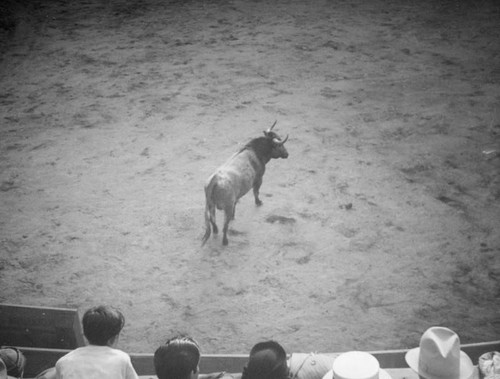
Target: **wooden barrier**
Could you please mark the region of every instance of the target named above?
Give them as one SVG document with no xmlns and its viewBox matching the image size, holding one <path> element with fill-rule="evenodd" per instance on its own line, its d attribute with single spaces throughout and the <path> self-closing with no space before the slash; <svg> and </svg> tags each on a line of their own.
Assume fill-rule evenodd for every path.
<svg viewBox="0 0 500 379">
<path fill-rule="evenodd" d="M 27 361 L 25 372 L 25 377 L 31 377 L 54 365 L 58 358 L 72 349 L 85 345 L 84 338 L 78 311 L 74 309 L 66 309 L 46 307 L 25 306 L 8 304 L 0 304 L 0 344 L 4 346 L 14 346 L 20 348 L 26 357 Z"/>
<path fill-rule="evenodd" d="M 222 371 L 236 373 L 241 372 L 248 361 L 248 354 L 208 354 L 201 357 L 200 368 L 200 373 L 209 373 Z M 410 372 L 403 370 L 408 368 L 405 359 L 406 349 L 398 350 L 368 351 L 376 357 L 380 364 L 381 368 L 388 369 L 400 369 L 397 375 Z M 477 365 L 478 359 L 483 353 L 494 351 L 500 351 L 500 341 L 492 341 L 483 343 L 467 344 L 461 345 L 461 349 L 469 356 L 474 364 Z M 132 363 L 140 375 L 154 375 L 153 354 L 131 354 Z M 334 357 L 340 353 L 323 353 Z"/>
<path fill-rule="evenodd" d="M 53 367 L 58 359 L 73 349 L 85 345 L 81 324 L 77 310 L 55 308 L 22 306 L 6 304 L 0 304 L 0 344 L 18 347 L 26 355 L 27 363 L 25 374 L 25 378 L 31 378 L 48 368 Z M 248 354 L 206 354 L 201 357 L 200 368 L 201 373 L 225 372 L 240 373 L 248 360 Z M 404 358 L 407 350 L 385 350 L 383 351 L 370 351 L 378 360 L 382 368 L 391 370 L 394 375 L 393 379 L 405 377 L 409 379 L 413 377 L 407 366 Z M 466 352 L 476 365 L 480 356 L 486 352 L 500 351 L 500 341 L 488 342 L 462 345 L 461 349 Z M 154 376 L 153 353 L 140 354 L 130 353 L 131 359 L 138 374 L 145 377 Z M 326 353 L 326 355 L 334 356 L 340 353 Z"/>
<path fill-rule="evenodd" d="M 2 345 L 29 347 L 63 349 L 73 349 L 85 344 L 78 311 L 74 309 L 67 309 L 43 307 L 24 306 L 7 304 L 0 304 L 0 340 Z"/>
<path fill-rule="evenodd" d="M 223 371 L 237 373 L 242 371 L 248 359 L 248 355 L 242 354 L 206 354 L 201 357 L 200 368 L 200 373 L 210 373 Z M 54 366 L 57 360 L 71 350 L 31 348 L 27 348 L 19 347 L 26 356 L 28 364 L 25 378 L 33 377 L 37 374 L 46 369 Z M 407 378 L 413 378 L 412 370 L 408 369 L 404 357 L 407 350 L 388 350 L 386 351 L 370 351 L 378 360 L 381 367 L 394 374 L 393 379 L 406 377 Z M 461 345 L 461 349 L 469 355 L 475 365 L 477 365 L 478 359 L 483 353 L 494 351 L 500 351 L 500 341 L 493 341 L 491 342 Z M 154 376 L 153 354 L 136 354 L 132 353 L 130 356 L 135 369 L 138 374 L 145 377 Z M 340 354 L 338 353 L 324 353 L 333 356 Z"/>
</svg>

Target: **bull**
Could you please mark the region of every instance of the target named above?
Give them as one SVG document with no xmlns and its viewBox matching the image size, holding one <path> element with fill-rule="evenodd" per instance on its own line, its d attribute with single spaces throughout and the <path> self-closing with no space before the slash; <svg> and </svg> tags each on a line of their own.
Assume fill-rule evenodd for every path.
<svg viewBox="0 0 500 379">
<path fill-rule="evenodd" d="M 218 234 L 218 228 L 215 221 L 215 209 L 223 210 L 225 215 L 223 230 L 223 245 L 228 245 L 227 233 L 229 222 L 234 219 L 236 203 L 242 197 L 252 188 L 256 206 L 261 206 L 262 202 L 259 198 L 259 191 L 261 186 L 266 164 L 272 159 L 282 158 L 287 159 L 288 153 L 284 145 L 289 135 L 283 140 L 272 130 L 276 124 L 276 120 L 273 125 L 264 132 L 264 137 L 254 138 L 235 154 L 224 164 L 217 169 L 208 179 L 204 187 L 206 199 L 205 216 L 206 231 L 202 239 L 202 247 L 211 235 L 212 229 L 214 234 Z"/>
</svg>

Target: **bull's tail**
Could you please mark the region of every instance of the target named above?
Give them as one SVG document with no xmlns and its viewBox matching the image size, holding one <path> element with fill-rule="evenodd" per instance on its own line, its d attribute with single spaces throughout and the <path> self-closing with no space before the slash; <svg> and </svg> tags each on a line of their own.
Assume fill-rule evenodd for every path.
<svg viewBox="0 0 500 379">
<path fill-rule="evenodd" d="M 206 243 L 211 234 L 211 231 L 213 227 L 214 233 L 218 233 L 218 229 L 215 222 L 215 203 L 213 197 L 213 191 L 216 184 L 216 176 L 214 175 L 205 187 L 206 204 L 205 211 L 205 224 L 206 228 L 205 233 L 202 239 L 202 247 Z"/>
</svg>

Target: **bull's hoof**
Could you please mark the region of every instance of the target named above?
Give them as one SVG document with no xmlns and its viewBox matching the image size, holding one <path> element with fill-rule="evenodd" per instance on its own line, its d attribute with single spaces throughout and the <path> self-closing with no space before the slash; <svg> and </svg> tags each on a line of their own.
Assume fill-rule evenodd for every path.
<svg viewBox="0 0 500 379">
<path fill-rule="evenodd" d="M 222 242 L 224 246 L 227 246 L 228 244 L 228 239 L 227 238 L 223 238 L 223 241 Z"/>
<path fill-rule="evenodd" d="M 218 228 L 215 224 L 213 227 L 213 232 L 214 234 L 218 234 Z"/>
<path fill-rule="evenodd" d="M 264 203 L 260 200 L 256 200 L 255 202 L 256 206 L 260 206 Z"/>
</svg>

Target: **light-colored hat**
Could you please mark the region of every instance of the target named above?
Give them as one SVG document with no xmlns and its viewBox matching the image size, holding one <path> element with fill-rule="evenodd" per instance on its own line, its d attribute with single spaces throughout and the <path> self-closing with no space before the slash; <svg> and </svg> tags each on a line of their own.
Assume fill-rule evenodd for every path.
<svg viewBox="0 0 500 379">
<path fill-rule="evenodd" d="M 370 353 L 358 351 L 353 351 L 349 352 L 343 353 L 337 357 L 333 363 L 332 369 L 322 379 L 391 379 L 391 377 L 385 370 L 381 369 L 378 360 L 372 355 Z"/>
<path fill-rule="evenodd" d="M 479 371 L 480 375 L 480 378 L 489 379 L 500 379 L 500 352 L 496 351 L 491 351 L 493 352 L 488 352 L 483 354 L 479 357 L 478 364 Z"/>
<path fill-rule="evenodd" d="M 460 341 L 458 335 L 450 329 L 442 327 L 432 327 L 425 331 L 421 338 L 419 347 L 409 350 L 406 354 L 405 359 L 409 366 L 421 376 L 427 379 L 468 379 L 472 376 L 474 367 L 470 358 L 464 352 L 460 350 Z"/>
<path fill-rule="evenodd" d="M 3 362 L 7 370 L 7 373 L 9 377 L 11 376 L 19 378 L 23 377 L 23 375 L 26 363 L 26 359 L 24 355 L 20 350 L 15 347 L 7 347 L 0 347 L 0 358 Z"/>
<path fill-rule="evenodd" d="M 0 358 L 0 379 L 16 379 L 13 377 L 8 375 L 7 372 L 7 368 L 4 361 Z"/>
<path fill-rule="evenodd" d="M 0 359 L 0 379 L 6 379 L 7 377 L 7 369 L 5 364 L 1 358 Z"/>
</svg>

